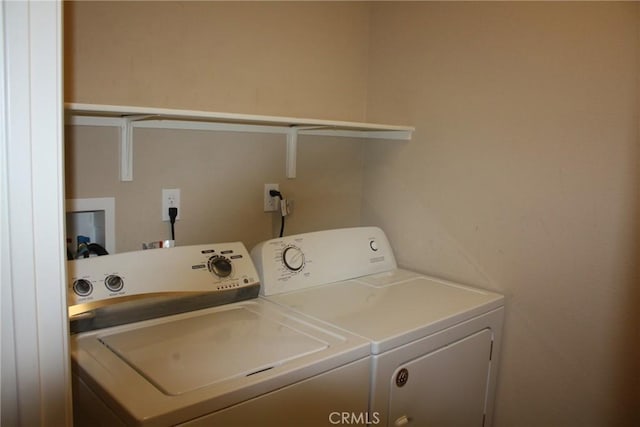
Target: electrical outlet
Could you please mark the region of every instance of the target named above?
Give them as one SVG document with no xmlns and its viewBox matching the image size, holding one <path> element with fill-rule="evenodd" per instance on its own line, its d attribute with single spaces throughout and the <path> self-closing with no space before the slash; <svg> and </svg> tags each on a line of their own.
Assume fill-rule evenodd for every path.
<svg viewBox="0 0 640 427">
<path fill-rule="evenodd" d="M 178 208 L 178 214 L 175 220 L 179 220 L 181 218 L 180 199 L 180 189 L 162 189 L 162 221 L 170 221 L 168 211 L 169 207 L 174 207 Z"/>
<path fill-rule="evenodd" d="M 279 184 L 264 184 L 264 212 L 268 212 L 277 211 L 279 208 L 279 197 L 273 197 L 269 194 L 270 190 L 275 190 L 279 191 Z"/>
</svg>

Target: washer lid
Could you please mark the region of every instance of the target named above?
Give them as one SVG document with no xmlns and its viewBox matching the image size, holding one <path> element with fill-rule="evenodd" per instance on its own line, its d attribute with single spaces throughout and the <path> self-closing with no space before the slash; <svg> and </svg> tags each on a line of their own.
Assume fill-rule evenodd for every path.
<svg viewBox="0 0 640 427">
<path fill-rule="evenodd" d="M 178 395 L 236 377 L 244 377 L 270 369 L 287 361 L 326 349 L 329 344 L 277 321 L 267 318 L 242 306 L 219 311 L 100 336 L 98 340 L 165 394 Z"/>
<path fill-rule="evenodd" d="M 420 338 L 503 305 L 504 296 L 498 294 L 468 287 L 398 269 L 393 271 L 363 277 L 356 280 L 346 281 L 268 297 L 273 301 L 371 340 L 371 353 L 377 354 Z"/>
</svg>

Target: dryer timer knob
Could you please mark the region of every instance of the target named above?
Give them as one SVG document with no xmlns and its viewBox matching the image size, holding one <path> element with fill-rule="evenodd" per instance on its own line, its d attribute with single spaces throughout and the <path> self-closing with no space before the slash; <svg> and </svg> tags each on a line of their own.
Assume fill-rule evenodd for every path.
<svg viewBox="0 0 640 427">
<path fill-rule="evenodd" d="M 304 266 L 305 261 L 304 254 L 301 249 L 295 246 L 287 246 L 283 251 L 282 256 L 282 260 L 285 266 L 288 270 L 296 272 L 301 270 Z"/>
</svg>

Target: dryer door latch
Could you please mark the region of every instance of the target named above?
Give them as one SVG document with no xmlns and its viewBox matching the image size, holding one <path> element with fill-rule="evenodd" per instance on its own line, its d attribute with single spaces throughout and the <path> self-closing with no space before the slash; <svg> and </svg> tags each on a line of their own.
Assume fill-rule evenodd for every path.
<svg viewBox="0 0 640 427">
<path fill-rule="evenodd" d="M 410 423 L 410 419 L 408 416 L 404 415 L 395 420 L 394 425 L 394 426 L 399 427 L 408 425 L 409 421 Z"/>
</svg>

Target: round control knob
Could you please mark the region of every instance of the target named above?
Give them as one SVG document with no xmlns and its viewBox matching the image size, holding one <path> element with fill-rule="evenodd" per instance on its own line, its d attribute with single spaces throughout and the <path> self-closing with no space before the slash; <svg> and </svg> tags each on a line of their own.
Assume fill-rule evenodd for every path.
<svg viewBox="0 0 640 427">
<path fill-rule="evenodd" d="M 304 265 L 305 260 L 303 251 L 297 247 L 293 246 L 289 246 L 284 249 L 282 256 L 283 262 L 286 268 L 292 271 L 298 271 L 302 269 Z"/>
<path fill-rule="evenodd" d="M 106 277 L 104 282 L 107 289 L 112 292 L 118 292 L 122 290 L 124 286 L 124 283 L 123 278 L 117 275 L 110 275 Z"/>
<path fill-rule="evenodd" d="M 230 261 L 225 257 L 216 255 L 209 258 L 208 263 L 208 270 L 217 276 L 222 278 L 227 277 L 232 273 L 232 265 Z"/>
<path fill-rule="evenodd" d="M 87 296 L 91 294 L 93 290 L 93 286 L 91 282 L 89 280 L 85 279 L 79 279 L 73 282 L 73 290 L 77 295 L 82 297 Z"/>
</svg>

